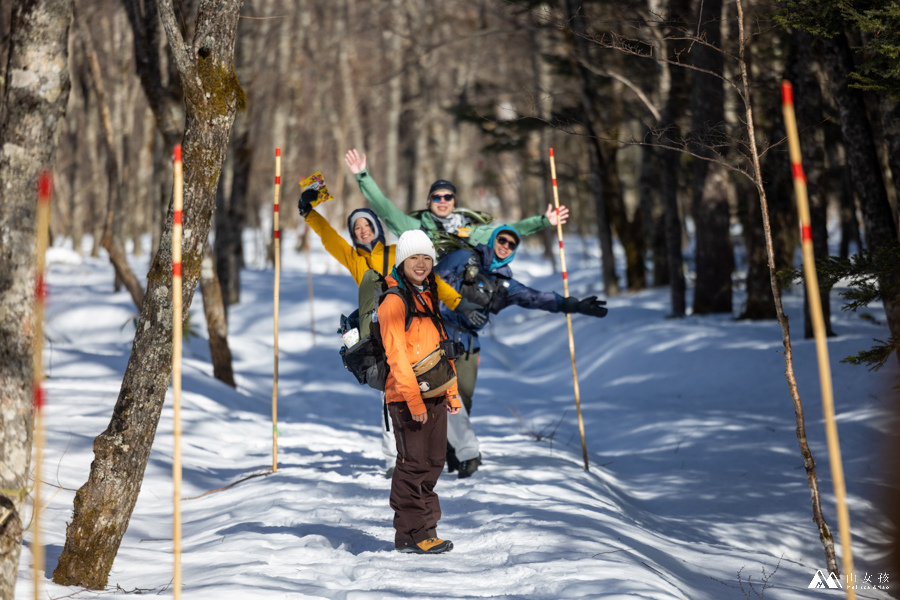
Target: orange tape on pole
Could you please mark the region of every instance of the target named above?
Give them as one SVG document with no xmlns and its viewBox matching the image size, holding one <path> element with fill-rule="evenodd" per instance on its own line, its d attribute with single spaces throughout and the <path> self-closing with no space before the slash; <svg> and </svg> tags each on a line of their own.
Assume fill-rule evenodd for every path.
<svg viewBox="0 0 900 600">
<path fill-rule="evenodd" d="M 181 145 L 175 145 L 174 150 L 173 228 L 172 239 L 173 284 L 172 288 L 173 300 L 173 377 L 173 432 L 174 436 L 173 463 L 173 599 L 179 600 L 181 592 L 181 530 L 180 493 L 182 477 L 181 450 L 181 421 L 180 417 L 182 374 L 182 327 L 183 319 L 182 280 L 183 180 L 182 149 Z"/>
<path fill-rule="evenodd" d="M 44 276 L 46 256 L 49 240 L 50 203 L 52 192 L 52 176 L 47 170 L 39 175 L 37 214 L 36 218 L 35 281 L 35 294 L 33 352 L 33 405 L 35 460 L 34 471 L 32 552 L 34 600 L 40 599 L 41 583 L 45 569 L 45 556 L 41 533 L 41 500 L 42 466 L 45 441 L 43 421 L 43 407 L 45 403 L 45 393 L 42 386 L 43 374 L 43 362 L 42 358 L 44 309 L 47 293 L 47 289 Z"/>
<path fill-rule="evenodd" d="M 274 320 L 274 358 L 272 404 L 272 471 L 277 472 L 278 435 L 277 420 L 278 381 L 279 375 L 279 342 L 278 338 L 279 326 L 280 266 L 280 234 L 279 211 L 281 176 L 281 149 L 276 147 L 273 223 L 274 235 Z"/>
<path fill-rule="evenodd" d="M 582 446 L 584 467 L 589 471 L 589 465 L 585 433 L 580 401 L 580 391 L 577 373 L 575 355 L 574 338 L 571 315 L 567 313 L 566 316 L 573 376 L 576 407 L 578 423 Z M 564 286 L 564 297 L 569 298 L 568 280 L 563 241 L 562 225 L 559 218 L 560 209 L 554 153 L 551 147 L 549 151 L 553 196 L 557 219 L 557 231 L 559 240 L 561 268 Z"/>
<path fill-rule="evenodd" d="M 810 312 L 815 338 L 823 409 L 835 497 L 842 552 L 842 567 L 847 583 L 845 587 L 847 600 L 853 600 L 856 596 L 851 580 L 853 568 L 850 525 L 840 447 L 834 409 L 832 383 L 826 333 L 814 257 L 806 179 L 802 165 L 802 156 L 794 108 L 794 98 L 791 84 L 787 81 L 782 82 L 782 105 L 789 146 L 795 192 L 797 197 L 797 206 L 801 229 L 803 262 Z"/>
</svg>

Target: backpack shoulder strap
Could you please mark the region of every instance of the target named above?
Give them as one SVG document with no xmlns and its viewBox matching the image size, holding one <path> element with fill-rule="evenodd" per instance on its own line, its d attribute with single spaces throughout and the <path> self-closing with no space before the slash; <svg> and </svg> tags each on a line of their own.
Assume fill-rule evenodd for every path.
<svg viewBox="0 0 900 600">
<path fill-rule="evenodd" d="M 390 247 L 383 244 L 383 267 L 381 272 L 382 278 L 386 277 L 389 273 L 388 272 L 389 265 Z"/>
<path fill-rule="evenodd" d="M 405 330 L 408 330 L 411 325 L 413 316 L 411 313 L 407 299 L 398 286 L 394 286 L 388 288 L 383 294 L 379 301 L 379 305 L 389 295 L 395 295 L 399 297 L 403 303 L 405 314 Z"/>
</svg>

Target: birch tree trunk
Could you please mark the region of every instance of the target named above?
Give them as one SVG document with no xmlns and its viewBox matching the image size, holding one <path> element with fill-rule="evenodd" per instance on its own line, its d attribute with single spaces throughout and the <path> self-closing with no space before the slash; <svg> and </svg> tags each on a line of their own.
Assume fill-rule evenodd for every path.
<svg viewBox="0 0 900 600">
<path fill-rule="evenodd" d="M 25 519 L 23 514 L 28 496 L 33 430 L 33 405 L 32 400 L 35 285 L 34 260 L 38 174 L 53 164 L 58 136 L 69 97 L 68 38 L 73 8 L 73 0 L 36 0 L 16 3 L 12 11 L 7 76 L 0 127 L 0 248 L 0 418 L 0 531 L 0 598 L 14 598 Z"/>
<path fill-rule="evenodd" d="M 54 581 L 63 585 L 75 585 L 95 589 L 104 587 L 136 502 L 171 376 L 172 360 L 172 206 L 170 202 L 161 244 L 150 269 L 147 289 L 127 370 L 109 426 L 94 441 L 95 456 L 88 481 L 76 493 L 73 518 L 68 526 L 65 546 L 54 574 Z M 201 0 L 192 44 L 186 45 L 176 20 L 171 0 L 158 0 L 159 11 L 179 73 L 185 97 L 186 118 L 183 148 L 184 176 L 183 303 L 186 315 L 200 276 L 202 255 L 208 239 L 215 203 L 216 190 L 230 132 L 238 107 L 244 103 L 243 92 L 233 70 L 233 51 L 242 0 Z"/>
</svg>

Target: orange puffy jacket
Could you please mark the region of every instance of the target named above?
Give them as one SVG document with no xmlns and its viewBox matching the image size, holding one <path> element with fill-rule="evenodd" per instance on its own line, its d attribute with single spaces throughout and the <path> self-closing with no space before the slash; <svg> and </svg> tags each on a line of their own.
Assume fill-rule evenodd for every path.
<svg viewBox="0 0 900 600">
<path fill-rule="evenodd" d="M 413 316 L 409 329 L 405 329 L 406 319 L 406 309 L 403 300 L 393 293 L 385 296 L 378 310 L 378 321 L 380 325 L 380 331 L 390 371 L 385 384 L 385 397 L 387 402 L 406 402 L 412 414 L 419 415 L 425 413 L 426 409 L 412 366 L 424 358 L 438 347 L 441 339 L 439 331 L 429 317 Z M 451 407 L 460 407 L 457 385 L 455 381 L 445 394 Z M 422 299 L 428 303 L 428 309 L 434 311 L 435 303 L 430 291 L 421 292 Z M 386 279 L 389 288 L 397 286 L 398 282 L 389 275 Z M 418 300 L 413 299 L 418 310 L 425 310 Z"/>
</svg>

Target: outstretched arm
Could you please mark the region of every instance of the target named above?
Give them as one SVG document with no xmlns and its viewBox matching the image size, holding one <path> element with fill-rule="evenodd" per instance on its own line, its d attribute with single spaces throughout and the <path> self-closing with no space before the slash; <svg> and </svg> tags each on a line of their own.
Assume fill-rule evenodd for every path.
<svg viewBox="0 0 900 600">
<path fill-rule="evenodd" d="M 420 221 L 407 215 L 399 209 L 385 196 L 366 169 L 367 163 L 365 153 L 361 157 L 356 149 L 352 149 L 345 154 L 345 163 L 355 176 L 360 190 L 369 202 L 373 210 L 391 232 L 398 236 L 407 231 L 421 228 Z"/>
<path fill-rule="evenodd" d="M 522 236 L 527 236 L 538 232 L 548 227 L 555 227 L 558 221 L 562 224 L 566 224 L 569 214 L 569 209 L 561 205 L 559 209 L 559 218 L 557 218 L 557 211 L 552 205 L 548 204 L 547 210 L 543 215 L 527 218 L 512 224 Z"/>
<path fill-rule="evenodd" d="M 357 285 L 359 285 L 365 272 L 369 268 L 365 259 L 356 252 L 352 245 L 339 235 L 335 229 L 328 223 L 326 219 L 313 209 L 309 211 L 305 217 L 306 222 L 321 239 L 324 247 L 334 258 L 350 271 Z"/>
<path fill-rule="evenodd" d="M 506 301 L 503 307 L 511 305 L 516 305 L 524 308 L 542 310 L 550 312 L 560 312 L 560 300 L 563 298 L 554 292 L 544 292 L 533 289 L 513 279 L 510 279 Z"/>
</svg>

